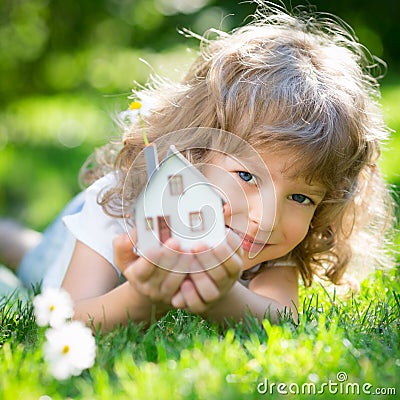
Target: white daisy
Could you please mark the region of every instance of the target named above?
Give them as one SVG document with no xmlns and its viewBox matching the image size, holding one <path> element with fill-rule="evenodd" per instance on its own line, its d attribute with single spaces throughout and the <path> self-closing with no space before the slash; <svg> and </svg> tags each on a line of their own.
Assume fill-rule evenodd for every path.
<svg viewBox="0 0 400 400">
<path fill-rule="evenodd" d="M 150 115 L 152 111 L 156 106 L 154 99 L 154 98 L 147 93 L 145 92 L 141 92 L 140 94 L 139 101 L 141 105 L 140 110 L 139 109 L 140 113 L 143 117 L 146 117 Z"/>
<path fill-rule="evenodd" d="M 45 359 L 49 365 L 52 375 L 59 380 L 63 380 L 73 376 L 79 375 L 85 369 L 92 367 L 94 363 L 96 354 L 96 349 L 95 340 L 90 329 L 79 321 L 74 321 L 57 328 L 51 328 L 46 331 L 46 341 L 44 345 L 44 355 Z"/>
<path fill-rule="evenodd" d="M 152 98 L 147 94 L 141 93 L 139 99 L 131 102 L 127 110 L 120 112 L 119 115 L 120 120 L 127 123 L 132 123 L 139 115 L 145 117 L 149 116 L 151 114 L 151 110 L 155 108 L 154 102 Z"/>
<path fill-rule="evenodd" d="M 66 320 L 72 317 L 74 313 L 72 300 L 68 292 L 62 289 L 52 288 L 45 288 L 42 293 L 38 295 L 33 299 L 34 311 L 37 323 L 40 326 L 44 326 L 49 325 L 53 327 L 59 326 L 65 323 Z"/>
</svg>

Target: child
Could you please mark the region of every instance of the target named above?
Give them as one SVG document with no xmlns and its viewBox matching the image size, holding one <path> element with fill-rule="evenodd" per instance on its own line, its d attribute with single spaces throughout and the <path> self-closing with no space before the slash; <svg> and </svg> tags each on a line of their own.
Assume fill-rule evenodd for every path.
<svg viewBox="0 0 400 400">
<path fill-rule="evenodd" d="M 253 22 L 228 33 L 218 32 L 215 40 L 203 39 L 201 53 L 183 80 L 176 84 L 156 81 L 133 97 L 151 99 L 151 111 L 126 126 L 122 148 L 117 150 L 113 171 L 98 179 L 106 171 L 102 160 L 96 168 L 87 168 L 82 175 L 91 185 L 66 211 L 64 221 L 70 233 L 61 246 L 55 242 L 53 246 L 53 263 L 44 280 L 44 284 L 62 284 L 75 301 L 75 318 L 100 325 L 106 330 L 129 319 L 147 321 L 174 308 L 183 308 L 218 321 L 233 317 L 239 319 L 249 312 L 261 319 L 267 316 L 274 322 L 287 310 L 296 317 L 299 275 L 308 287 L 316 276 L 340 285 L 351 261 L 376 266 L 386 262 L 382 249 L 385 231 L 391 223 L 390 198 L 377 166 L 381 142 L 388 134 L 377 100 L 379 96 L 378 82 L 370 75 L 369 54 L 341 24 L 314 14 L 290 15 L 280 8 L 267 7 L 261 0 Z M 137 158 L 143 149 L 143 129 L 151 142 L 156 142 L 161 156 L 165 155 L 168 145 L 175 144 L 193 164 L 205 162 L 221 171 L 240 187 L 246 206 L 235 200 L 235 191 L 210 171 L 208 178 L 231 196 L 223 208 L 228 239 L 211 250 L 200 243 L 189 253 L 181 251 L 177 242 L 171 239 L 145 257 L 132 253 L 132 243 L 124 225 L 125 205 L 131 206 L 145 183 L 144 165 Z M 268 169 L 275 188 L 275 220 L 263 216 L 264 204 L 271 204 L 271 198 L 258 199 L 259 185 L 264 179 L 249 158 L 241 165 L 241 148 L 228 152 L 229 144 L 219 139 L 222 156 L 216 157 L 202 147 L 196 134 L 175 136 L 172 143 L 167 134 L 184 129 L 198 127 L 212 128 L 229 132 L 256 150 Z M 201 273 L 183 274 L 175 271 L 180 267 L 201 269 Z M 103 160 L 110 156 L 110 146 L 96 154 Z M 22 275 L 30 268 L 26 258 L 21 267 Z M 250 255 L 252 247 L 257 250 L 255 258 Z M 120 283 L 120 270 L 127 281 Z M 50 239 L 55 240 L 59 235 L 53 232 Z M 63 267 L 69 264 L 64 278 Z M 212 262 L 216 268 L 206 268 Z"/>
</svg>

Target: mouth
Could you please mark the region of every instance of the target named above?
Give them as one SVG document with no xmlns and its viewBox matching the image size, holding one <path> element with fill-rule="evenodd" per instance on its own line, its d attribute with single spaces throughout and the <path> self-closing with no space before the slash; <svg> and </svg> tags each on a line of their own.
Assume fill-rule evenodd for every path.
<svg viewBox="0 0 400 400">
<path fill-rule="evenodd" d="M 249 235 L 245 234 L 242 232 L 230 227 L 231 226 L 227 226 L 227 228 L 231 230 L 238 235 L 241 239 L 241 246 L 244 251 L 253 253 L 257 253 L 264 249 L 264 248 L 269 245 L 263 241 L 257 241 L 252 237 Z"/>
</svg>

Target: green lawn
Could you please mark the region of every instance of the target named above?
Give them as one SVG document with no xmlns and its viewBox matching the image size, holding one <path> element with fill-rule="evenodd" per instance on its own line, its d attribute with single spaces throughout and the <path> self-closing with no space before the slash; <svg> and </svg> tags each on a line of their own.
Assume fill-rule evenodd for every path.
<svg viewBox="0 0 400 400">
<path fill-rule="evenodd" d="M 300 323 L 295 327 L 288 319 L 280 326 L 272 326 L 265 320 L 261 327 L 250 316 L 246 322 L 222 328 L 194 316 L 179 311 L 171 313 L 148 329 L 132 324 L 107 335 L 97 334 L 97 358 L 94 366 L 79 376 L 61 382 L 52 378 L 42 358 L 43 331 L 35 326 L 31 305 L 4 299 L 0 307 L 1 334 L 0 381 L 0 399 L 38 399 L 46 395 L 53 399 L 77 398 L 88 399 L 205 399 L 253 399 L 273 397 L 278 398 L 376 398 L 370 393 L 386 393 L 385 398 L 396 398 L 400 392 L 400 348 L 399 344 L 400 304 L 400 290 L 398 270 L 385 274 L 378 272 L 362 285 L 361 294 L 342 300 L 318 286 L 301 293 Z"/>
</svg>

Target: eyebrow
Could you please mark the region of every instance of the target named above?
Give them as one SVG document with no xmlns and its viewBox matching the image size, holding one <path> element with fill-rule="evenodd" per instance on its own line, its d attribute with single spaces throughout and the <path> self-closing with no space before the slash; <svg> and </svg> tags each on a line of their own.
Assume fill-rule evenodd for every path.
<svg viewBox="0 0 400 400">
<path fill-rule="evenodd" d="M 269 177 L 271 177 L 271 174 L 266 164 L 262 159 L 261 157 L 256 159 L 257 160 L 252 159 L 248 159 L 244 160 L 238 157 L 233 159 L 233 160 L 237 162 L 241 165 L 243 169 L 252 174 L 260 178 L 262 178 L 260 172 L 262 172 L 266 171 Z"/>
<path fill-rule="evenodd" d="M 244 159 L 240 157 L 232 157 L 232 160 L 238 163 L 244 168 L 250 171 L 256 169 L 254 170 L 260 169 L 260 163 L 261 165 L 262 163 L 261 168 L 264 168 L 269 172 L 267 165 L 261 157 L 258 157 L 255 161 L 252 156 L 251 160 L 250 158 Z"/>
<path fill-rule="evenodd" d="M 326 192 L 326 190 L 324 189 L 312 188 L 311 185 L 308 189 L 307 187 L 307 192 L 311 194 L 321 196 L 321 197 L 325 196 Z"/>
<path fill-rule="evenodd" d="M 313 185 L 309 183 L 307 183 L 304 177 L 300 173 L 296 173 L 292 174 L 289 172 L 292 168 L 291 166 L 280 171 L 283 176 L 284 176 L 288 179 L 292 180 L 295 182 L 299 180 L 297 179 L 304 179 L 307 186 L 307 189 L 308 193 L 315 195 L 320 195 L 318 196 L 324 197 L 327 191 L 327 189 L 322 185 L 316 184 L 318 185 Z"/>
<path fill-rule="evenodd" d="M 304 190 L 302 186 L 301 189 L 308 193 L 308 194 L 322 197 L 322 198 L 326 195 L 327 189 L 325 188 L 321 185 L 313 185 L 306 182 L 304 182 L 304 188 Z M 299 183 L 298 180 L 299 178 L 302 179 L 301 176 L 297 176 L 289 174 L 285 171 L 281 171 L 282 175 L 286 177 L 287 179 L 292 180 L 295 184 L 302 185 L 303 185 L 303 183 Z"/>
</svg>

